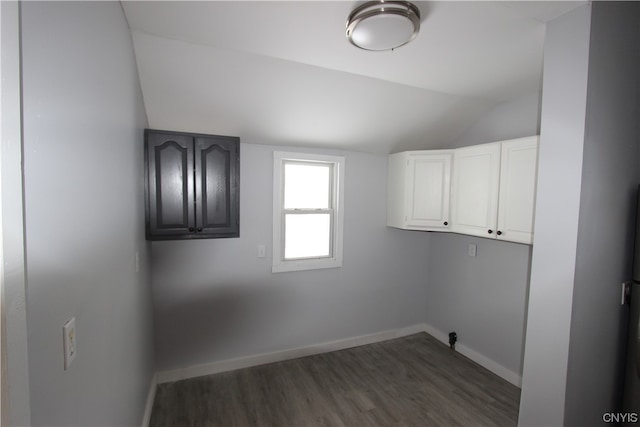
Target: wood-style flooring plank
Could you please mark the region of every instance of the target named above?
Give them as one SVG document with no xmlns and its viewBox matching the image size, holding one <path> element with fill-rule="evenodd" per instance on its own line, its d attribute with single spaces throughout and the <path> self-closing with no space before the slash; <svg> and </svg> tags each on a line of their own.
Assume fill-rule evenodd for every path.
<svg viewBox="0 0 640 427">
<path fill-rule="evenodd" d="M 427 334 L 422 333 L 406 337 L 345 350 L 159 385 L 152 412 L 150 427 L 264 427 L 342 427 L 389 426 L 398 427 L 421 426 L 516 426 L 520 393 L 517 388 L 454 351 Z"/>
</svg>

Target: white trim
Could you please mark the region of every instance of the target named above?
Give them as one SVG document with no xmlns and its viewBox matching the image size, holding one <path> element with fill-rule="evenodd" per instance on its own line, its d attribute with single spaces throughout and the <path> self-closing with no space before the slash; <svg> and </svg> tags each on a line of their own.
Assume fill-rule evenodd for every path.
<svg viewBox="0 0 640 427">
<path fill-rule="evenodd" d="M 390 330 L 302 347 L 225 360 L 178 369 L 157 372 L 156 377 L 158 384 L 203 376 L 282 361 L 356 347 L 411 335 L 423 332 L 428 334 L 448 346 L 448 335 L 425 323 L 421 323 L 402 328 Z M 459 342 L 456 345 L 456 351 L 481 366 L 497 375 L 517 387 L 521 388 L 522 379 L 521 375 L 505 367 Z"/>
<path fill-rule="evenodd" d="M 345 158 L 340 156 L 321 155 L 317 154 L 274 151 L 273 176 L 273 232 L 272 273 L 329 268 L 342 267 L 343 251 L 344 205 L 344 192 Z M 333 228 L 331 257 L 284 261 L 283 256 L 282 218 L 283 204 L 282 195 L 283 179 L 282 168 L 284 161 L 291 161 L 333 163 L 332 195 L 334 204 L 332 208 L 334 212 L 333 219 Z"/>
<path fill-rule="evenodd" d="M 423 323 L 402 328 L 328 342 L 302 347 L 226 360 L 179 369 L 157 372 L 157 383 L 163 383 L 170 382 L 229 371 L 308 356 L 346 349 L 402 337 L 426 331 Z"/>
<path fill-rule="evenodd" d="M 463 344 L 458 342 L 455 347 L 457 352 L 465 356 L 479 365 L 499 376 L 505 380 L 519 388 L 521 388 L 522 380 L 522 376 L 519 374 L 505 367 Z M 424 329 L 422 330 L 445 344 L 449 346 L 449 335 L 428 324 L 424 324 Z"/>
<path fill-rule="evenodd" d="M 142 427 L 149 427 L 153 406 L 154 401 L 157 388 L 157 374 L 154 374 L 151 379 L 148 392 L 142 423 Z"/>
<path fill-rule="evenodd" d="M 1 181 L 2 189 L 1 201 L 2 219 L 0 232 L 3 236 L 3 296 L 5 315 L 4 322 L 7 377 L 2 379 L 8 384 L 8 425 L 31 426 L 31 414 L 29 370 L 26 286 L 24 205 L 23 198 L 24 185 L 23 178 L 23 144 L 22 121 L 23 109 L 21 91 L 22 86 L 21 53 L 20 47 L 21 33 L 21 2 L 0 1 L 1 17 L 1 59 L 0 102 L 2 111 L 0 136 L 2 171 Z"/>
</svg>

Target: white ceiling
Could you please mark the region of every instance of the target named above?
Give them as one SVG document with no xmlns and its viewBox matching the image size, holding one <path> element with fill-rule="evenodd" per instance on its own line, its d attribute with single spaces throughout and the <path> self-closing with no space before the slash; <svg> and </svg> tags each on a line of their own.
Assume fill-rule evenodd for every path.
<svg viewBox="0 0 640 427">
<path fill-rule="evenodd" d="M 346 17 L 360 3 L 349 1 L 230 1 L 188 2 L 178 1 L 140 2 L 124 1 L 123 6 L 132 32 L 149 125 L 153 128 L 240 136 L 244 142 L 322 146 L 381 153 L 411 149 L 444 147 L 496 104 L 535 92 L 540 89 L 545 22 L 581 5 L 583 1 L 415 2 L 422 12 L 422 26 L 419 36 L 409 44 L 390 52 L 369 52 L 355 48 L 344 37 Z"/>
</svg>

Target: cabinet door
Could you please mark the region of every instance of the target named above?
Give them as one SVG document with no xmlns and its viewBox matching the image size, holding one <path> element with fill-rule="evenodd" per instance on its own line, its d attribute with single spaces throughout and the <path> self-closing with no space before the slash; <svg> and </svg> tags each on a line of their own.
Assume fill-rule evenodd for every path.
<svg viewBox="0 0 640 427">
<path fill-rule="evenodd" d="M 157 239 L 170 238 L 184 234 L 195 228 L 193 166 L 193 140 L 190 136 L 168 133 L 161 133 L 145 131 L 145 157 L 147 164 L 147 214 L 146 231 L 148 239 Z"/>
<path fill-rule="evenodd" d="M 239 237 L 239 139 L 232 137 L 195 137 L 196 212 L 196 230 L 198 235 L 202 237 Z"/>
<path fill-rule="evenodd" d="M 500 187 L 498 221 L 498 239 L 529 244 L 532 244 L 537 172 L 538 137 L 529 137 L 508 141 L 502 143 L 500 181 Z"/>
<path fill-rule="evenodd" d="M 495 238 L 496 233 L 500 164 L 500 143 L 491 143 L 457 149 L 454 156 L 453 211 L 453 218 L 452 231 L 460 233 L 490 238 Z"/>
<path fill-rule="evenodd" d="M 449 229 L 450 225 L 449 211 L 450 205 L 450 181 L 452 153 L 433 152 L 432 153 L 410 154 L 407 161 L 405 210 L 406 216 L 405 221 L 408 228 L 422 228 L 443 231 Z"/>
</svg>

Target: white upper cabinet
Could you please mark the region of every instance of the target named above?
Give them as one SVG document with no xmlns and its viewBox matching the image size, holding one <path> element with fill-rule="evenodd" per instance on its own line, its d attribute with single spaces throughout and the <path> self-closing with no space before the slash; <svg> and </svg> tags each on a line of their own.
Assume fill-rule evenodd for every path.
<svg viewBox="0 0 640 427">
<path fill-rule="evenodd" d="M 453 186 L 453 220 L 452 231 L 464 234 L 522 243 L 531 244 L 533 235 L 533 222 L 537 168 L 538 137 L 534 136 L 506 141 L 463 148 L 456 150 L 454 160 L 455 167 Z"/>
<path fill-rule="evenodd" d="M 387 225 L 394 227 L 413 230 L 436 231 L 449 231 L 488 238 L 528 244 L 532 244 L 533 234 L 539 136 L 522 138 L 449 150 L 409 151 L 390 155 L 388 165 L 388 192 Z"/>
<path fill-rule="evenodd" d="M 537 172 L 538 146 L 538 137 L 530 137 L 502 142 L 501 159 L 499 204 L 497 231 L 498 230 L 497 238 L 510 241 L 531 244 L 533 239 L 533 233 Z"/>
<path fill-rule="evenodd" d="M 450 203 L 451 169 L 453 150 L 431 150 L 429 151 L 412 151 L 394 154 L 389 156 L 388 170 L 388 198 L 387 221 L 389 226 L 406 229 L 432 231 L 448 231 L 450 227 Z"/>
<path fill-rule="evenodd" d="M 497 221 L 500 171 L 500 143 L 492 143 L 462 148 L 455 150 L 454 161 L 455 166 L 453 184 L 453 222 L 452 231 L 459 233 L 487 237 L 495 236 Z"/>
</svg>

